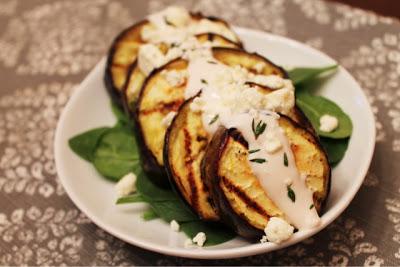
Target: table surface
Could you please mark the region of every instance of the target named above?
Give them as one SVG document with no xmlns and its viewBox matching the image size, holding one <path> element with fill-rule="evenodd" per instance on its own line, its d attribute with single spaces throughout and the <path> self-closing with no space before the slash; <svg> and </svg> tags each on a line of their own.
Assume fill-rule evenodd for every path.
<svg viewBox="0 0 400 267">
<path fill-rule="evenodd" d="M 238 0 L 142 1 L 120 0 L 44 1 L 1 0 L 0 5 L 0 258 L 0 265 L 204 265 L 208 264 L 217 265 L 400 265 L 400 78 L 400 25 L 398 21 L 339 4 L 314 0 L 281 0 L 259 1 Z M 221 16 L 232 24 L 259 29 L 299 40 L 319 49 L 333 57 L 351 72 L 364 89 L 375 113 L 377 133 L 376 149 L 370 170 L 361 189 L 347 210 L 325 230 L 300 244 L 272 253 L 239 259 L 202 261 L 165 256 L 147 251 L 125 243 L 106 233 L 95 225 L 77 209 L 68 197 L 60 184 L 55 170 L 53 150 L 54 132 L 59 115 L 74 89 L 106 52 L 114 36 L 122 29 L 146 15 L 172 3 L 182 4 L 193 10 L 202 10 L 205 14 Z"/>
</svg>

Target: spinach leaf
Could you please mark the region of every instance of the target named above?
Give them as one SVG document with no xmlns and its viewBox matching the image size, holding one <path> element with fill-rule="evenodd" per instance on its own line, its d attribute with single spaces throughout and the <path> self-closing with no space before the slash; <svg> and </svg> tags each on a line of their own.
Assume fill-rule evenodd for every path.
<svg viewBox="0 0 400 267">
<path fill-rule="evenodd" d="M 339 106 L 333 102 L 321 96 L 316 96 L 310 94 L 304 90 L 297 90 L 296 93 L 296 103 L 299 107 L 305 114 L 310 121 L 317 132 L 320 136 L 333 138 L 337 139 L 349 137 L 352 132 L 352 124 L 351 120 L 347 114 L 343 112 Z M 331 132 L 324 132 L 319 130 L 320 124 L 320 117 L 326 114 L 333 116 L 337 118 L 339 122 L 338 128 Z"/>
<path fill-rule="evenodd" d="M 177 196 L 172 191 L 165 188 L 162 188 L 158 186 L 140 169 L 136 174 L 137 175 L 136 186 L 137 190 L 142 196 L 151 201 L 157 201 L 176 200 Z"/>
<path fill-rule="evenodd" d="M 145 201 L 141 195 L 139 194 L 132 194 L 127 196 L 118 198 L 116 204 L 128 204 L 132 203 L 145 202 Z"/>
<path fill-rule="evenodd" d="M 340 139 L 336 139 L 320 137 L 320 141 L 322 145 L 325 149 L 327 151 L 328 157 L 329 162 L 332 167 L 336 166 L 342 159 L 344 156 L 348 146 L 349 140 L 349 138 Z"/>
<path fill-rule="evenodd" d="M 206 235 L 206 240 L 205 245 L 208 246 L 215 245 L 226 242 L 234 238 L 236 234 L 228 228 L 219 223 L 215 223 L 199 221 L 194 221 L 190 222 L 185 222 L 180 224 L 182 230 L 188 237 L 193 238 L 199 232 L 204 232 Z"/>
<path fill-rule="evenodd" d="M 112 101 L 111 102 L 111 108 L 113 113 L 116 117 L 118 121 L 117 123 L 117 127 L 119 125 L 125 125 L 132 126 L 131 120 L 129 118 L 123 110 L 121 110 L 119 106 Z"/>
<path fill-rule="evenodd" d="M 118 181 L 121 177 L 130 172 L 135 172 L 139 167 L 139 154 L 137 145 L 135 139 L 130 131 L 124 128 L 116 127 L 106 132 L 101 139 L 94 154 L 93 163 L 97 171 L 105 177 L 115 181 Z"/>
<path fill-rule="evenodd" d="M 80 134 L 73 137 L 69 140 L 69 145 L 72 150 L 78 155 L 82 158 L 88 161 L 92 162 L 96 148 L 101 138 L 110 128 L 108 127 L 99 127 L 101 128 L 96 128 Z"/>
<path fill-rule="evenodd" d="M 153 220 L 154 219 L 159 218 L 159 215 L 158 217 L 157 213 L 154 212 L 154 209 L 153 211 L 150 207 L 150 209 L 144 212 L 142 216 L 145 221 Z"/>
<path fill-rule="evenodd" d="M 288 71 L 289 77 L 292 81 L 294 85 L 298 85 L 316 78 L 316 77 L 325 72 L 337 69 L 338 65 L 331 65 L 331 66 L 316 68 L 308 68 L 304 67 L 296 68 L 293 69 Z"/>
</svg>

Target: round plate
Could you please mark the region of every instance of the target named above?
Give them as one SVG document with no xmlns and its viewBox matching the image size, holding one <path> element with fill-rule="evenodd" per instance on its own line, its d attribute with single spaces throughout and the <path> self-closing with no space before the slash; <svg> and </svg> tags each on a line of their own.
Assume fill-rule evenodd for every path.
<svg viewBox="0 0 400 267">
<path fill-rule="evenodd" d="M 150 250 L 170 255 L 194 258 L 211 259 L 239 257 L 263 253 L 275 250 L 297 243 L 318 232 L 334 220 L 349 204 L 361 185 L 368 169 L 373 153 L 375 141 L 374 117 L 366 97 L 359 86 L 349 73 L 342 66 L 322 87 L 318 93 L 338 103 L 351 118 L 353 123 L 353 134 L 346 155 L 339 165 L 333 169 L 331 191 L 320 227 L 310 230 L 297 232 L 287 241 L 281 244 L 264 243 L 252 244 L 240 238 L 215 246 L 198 249 L 186 249 L 183 245 L 186 238 L 184 234 L 171 231 L 168 224 L 159 219 L 145 222 L 140 216 L 147 207 L 143 204 L 134 204 L 119 206 L 115 205 L 116 195 L 114 189 L 114 184 L 101 177 L 95 170 L 92 165 L 78 157 L 68 146 L 68 140 L 75 135 L 95 127 L 113 125 L 115 120 L 110 107 L 110 100 L 103 83 L 105 59 L 102 59 L 74 93 L 63 111 L 56 130 L 55 147 L 55 158 L 59 178 L 72 201 L 96 224 L 111 234 L 131 244 Z M 287 66 L 324 66 L 337 63 L 325 54 L 293 40 L 257 31 L 241 28 L 235 28 L 248 51 L 255 51 L 280 65 Z"/>
</svg>

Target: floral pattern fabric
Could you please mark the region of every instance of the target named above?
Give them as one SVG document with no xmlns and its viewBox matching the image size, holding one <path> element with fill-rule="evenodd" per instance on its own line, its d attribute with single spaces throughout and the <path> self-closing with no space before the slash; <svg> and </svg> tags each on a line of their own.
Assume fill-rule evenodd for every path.
<svg viewBox="0 0 400 267">
<path fill-rule="evenodd" d="M 0 76 L 2 83 L 0 90 L 0 265 L 282 265 L 400 265 L 400 153 L 400 21 L 347 6 L 318 0 L 149 0 L 84 0 L 80 1 L 70 0 L 1 0 L 0 5 Z M 351 72 L 363 88 L 372 106 L 376 118 L 377 140 L 375 152 L 371 167 L 361 189 L 346 211 L 333 223 L 320 233 L 301 243 L 279 251 L 245 258 L 224 260 L 195 260 L 166 256 L 141 249 L 123 242 L 100 229 L 75 207 L 64 191 L 58 179 L 54 164 L 53 143 L 56 124 L 62 110 L 76 86 L 105 53 L 118 32 L 148 14 L 174 3 L 210 15 L 217 15 L 236 25 L 258 29 L 289 37 L 311 45 L 330 55 Z"/>
</svg>

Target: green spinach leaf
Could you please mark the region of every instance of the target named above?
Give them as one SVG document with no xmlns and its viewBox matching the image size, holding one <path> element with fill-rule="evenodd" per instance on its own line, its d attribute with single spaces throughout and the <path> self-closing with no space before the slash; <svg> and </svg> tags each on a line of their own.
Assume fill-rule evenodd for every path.
<svg viewBox="0 0 400 267">
<path fill-rule="evenodd" d="M 333 102 L 321 96 L 316 96 L 310 94 L 304 90 L 298 90 L 296 93 L 296 103 L 299 107 L 305 114 L 310 121 L 317 132 L 320 136 L 333 138 L 338 139 L 345 138 L 350 136 L 352 132 L 352 124 L 351 120 L 347 114 L 343 112 L 339 106 Z M 331 132 L 324 132 L 319 130 L 320 124 L 320 117 L 326 114 L 333 116 L 337 118 L 339 122 L 338 128 Z"/>
<path fill-rule="evenodd" d="M 108 127 L 99 127 L 101 128 L 96 128 L 75 136 L 69 139 L 69 145 L 72 150 L 78 155 L 82 158 L 88 161 L 92 162 L 93 160 L 94 154 L 98 144 L 103 135 L 111 128 Z"/>
<path fill-rule="evenodd" d="M 128 204 L 132 203 L 145 202 L 144 198 L 139 194 L 135 193 L 137 194 L 134 194 L 123 197 L 118 198 L 116 204 Z"/>
<path fill-rule="evenodd" d="M 150 209 L 144 212 L 142 216 L 145 221 L 153 220 L 154 219 L 159 218 L 159 217 L 155 211 L 150 208 Z"/>
<path fill-rule="evenodd" d="M 115 181 L 118 181 L 121 177 L 130 172 L 134 172 L 140 167 L 138 147 L 135 139 L 130 131 L 124 128 L 116 127 L 106 132 L 101 139 L 94 154 L 93 163 L 97 171 L 105 177 Z"/>
<path fill-rule="evenodd" d="M 318 76 L 323 73 L 337 69 L 338 65 L 331 65 L 331 66 L 316 68 L 308 68 L 304 67 L 296 68 L 293 69 L 288 71 L 289 77 L 292 81 L 294 85 L 298 85 L 316 78 Z"/>
<path fill-rule="evenodd" d="M 327 151 L 328 157 L 329 162 L 332 167 L 336 166 L 342 159 L 343 158 L 348 147 L 349 139 L 349 138 L 340 139 L 336 139 L 320 137 L 320 141 L 322 145 L 325 149 Z"/>
<path fill-rule="evenodd" d="M 226 242 L 234 238 L 236 234 L 228 228 L 219 223 L 215 223 L 199 221 L 193 221 L 191 222 L 185 222 L 180 224 L 182 230 L 188 237 L 193 238 L 199 232 L 204 232 L 206 235 L 206 239 L 205 246 L 215 245 Z"/>
</svg>

